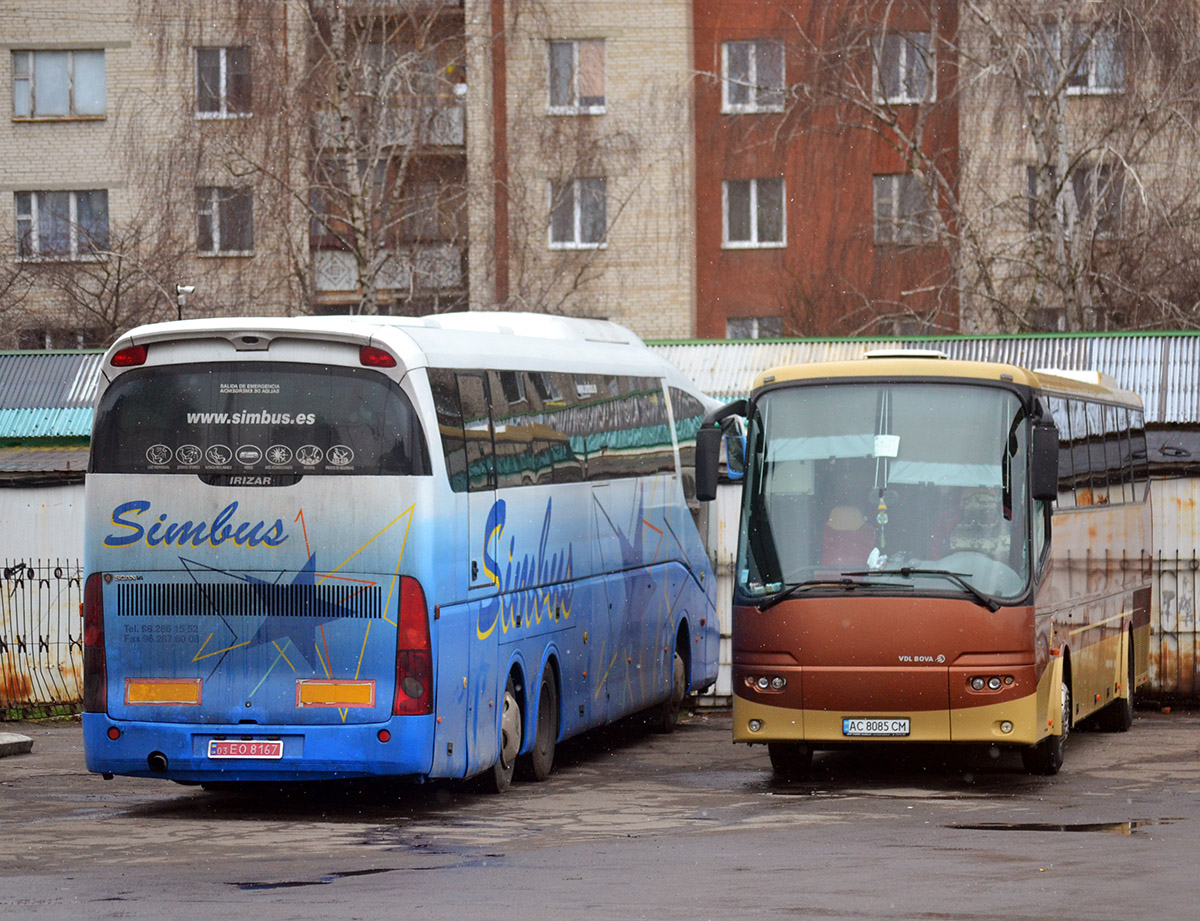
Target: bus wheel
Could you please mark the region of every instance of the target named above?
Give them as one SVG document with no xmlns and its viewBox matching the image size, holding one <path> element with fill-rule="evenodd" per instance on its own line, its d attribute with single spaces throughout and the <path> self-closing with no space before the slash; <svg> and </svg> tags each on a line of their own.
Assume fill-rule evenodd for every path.
<svg viewBox="0 0 1200 921">
<path fill-rule="evenodd" d="M 1130 638 L 1125 679 L 1127 693 L 1126 697 L 1116 699 L 1097 715 L 1097 724 L 1101 730 L 1109 732 L 1127 732 L 1132 725 L 1134 714 L 1134 655 L 1132 643 L 1132 638 Z"/>
<path fill-rule="evenodd" d="M 515 684 L 511 674 L 506 683 L 501 720 L 498 758 L 490 771 L 485 776 L 485 787 L 492 792 L 499 793 L 507 789 L 511 784 L 518 755 L 522 740 L 522 716 L 519 703 L 516 697 Z"/>
<path fill-rule="evenodd" d="M 660 705 L 655 722 L 655 728 L 661 733 L 670 733 L 676 728 L 682 706 L 687 690 L 687 675 L 686 664 L 680 651 L 676 649 L 673 660 L 672 687 L 670 697 Z"/>
<path fill-rule="evenodd" d="M 1050 736 L 1033 746 L 1022 750 L 1022 759 L 1027 773 L 1048 776 L 1057 774 L 1062 767 L 1065 745 L 1069 735 L 1071 723 L 1071 691 L 1065 679 L 1061 686 L 1062 709 L 1061 724 L 1062 730 L 1059 736 Z"/>
<path fill-rule="evenodd" d="M 553 675 L 548 668 L 543 675 L 539 692 L 537 721 L 533 749 L 528 755 L 522 757 L 518 765 L 522 779 L 528 779 L 539 782 L 545 780 L 551 773 L 554 759 L 556 742 L 559 729 L 557 692 Z"/>
<path fill-rule="evenodd" d="M 812 749 L 807 745 L 797 742 L 770 742 L 767 747 L 773 771 L 779 778 L 798 778 L 807 775 L 811 769 L 812 757 Z"/>
</svg>

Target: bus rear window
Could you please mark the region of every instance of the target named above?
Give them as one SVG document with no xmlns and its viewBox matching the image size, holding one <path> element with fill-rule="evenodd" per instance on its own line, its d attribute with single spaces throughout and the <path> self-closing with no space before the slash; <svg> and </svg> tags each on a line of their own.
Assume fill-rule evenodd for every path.
<svg viewBox="0 0 1200 921">
<path fill-rule="evenodd" d="M 163 473 L 299 475 L 428 475 L 430 466 L 424 435 L 411 401 L 395 383 L 379 373 L 363 369 L 296 363 L 225 362 L 140 368 L 121 375 L 105 393 L 96 412 L 90 463 L 92 473 Z"/>
</svg>

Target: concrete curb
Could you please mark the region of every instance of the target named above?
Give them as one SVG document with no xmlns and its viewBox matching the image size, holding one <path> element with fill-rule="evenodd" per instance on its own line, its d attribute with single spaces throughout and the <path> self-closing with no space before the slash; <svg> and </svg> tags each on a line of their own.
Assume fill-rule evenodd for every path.
<svg viewBox="0 0 1200 921">
<path fill-rule="evenodd" d="M 9 732 L 0 732 L 0 757 L 27 753 L 31 751 L 33 744 L 33 740 L 26 736 Z"/>
</svg>

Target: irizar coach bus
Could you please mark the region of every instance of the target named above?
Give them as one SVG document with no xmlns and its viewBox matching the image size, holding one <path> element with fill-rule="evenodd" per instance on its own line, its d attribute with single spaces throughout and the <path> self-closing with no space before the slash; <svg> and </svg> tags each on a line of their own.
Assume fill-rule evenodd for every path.
<svg viewBox="0 0 1200 921">
<path fill-rule="evenodd" d="M 1135 688 L 1148 679 L 1152 551 L 1145 440 L 1141 400 L 1096 373 L 1034 372 L 1003 364 L 950 361 L 934 352 L 773 368 L 757 376 L 751 395 L 709 414 L 698 440 L 698 492 L 702 500 L 713 498 L 722 419 L 747 417 L 746 464 L 732 616 L 733 733 L 735 742 L 767 744 L 774 770 L 783 776 L 807 771 L 813 751 L 881 742 L 977 743 L 1020 750 L 1028 772 L 1056 774 L 1070 730 L 1084 722 L 1119 732 L 1131 726 Z"/>
<path fill-rule="evenodd" d="M 719 636 L 714 575 L 702 535 L 706 510 L 694 498 L 694 439 L 711 401 L 628 330 L 615 324 L 526 314 L 479 313 L 412 319 L 378 317 L 183 321 L 140 327 L 121 337 L 104 356 L 86 487 L 84 739 L 89 770 L 198 783 L 362 777 L 469 778 L 502 791 L 521 762 L 534 780 L 550 773 L 557 741 L 637 711 L 649 711 L 664 731 L 673 728 L 685 695 L 715 682 Z"/>
</svg>

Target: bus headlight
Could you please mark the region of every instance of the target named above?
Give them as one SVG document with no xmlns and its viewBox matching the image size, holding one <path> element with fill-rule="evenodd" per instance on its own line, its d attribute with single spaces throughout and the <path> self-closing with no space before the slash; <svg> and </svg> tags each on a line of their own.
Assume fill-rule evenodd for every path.
<svg viewBox="0 0 1200 921">
<path fill-rule="evenodd" d="M 975 677 L 971 679 L 971 686 L 973 690 L 982 691 L 985 687 L 985 679 L 981 677 Z"/>
<path fill-rule="evenodd" d="M 748 727 L 750 731 L 756 733 L 762 730 L 762 722 L 757 719 L 753 719 L 748 722 Z"/>
</svg>

